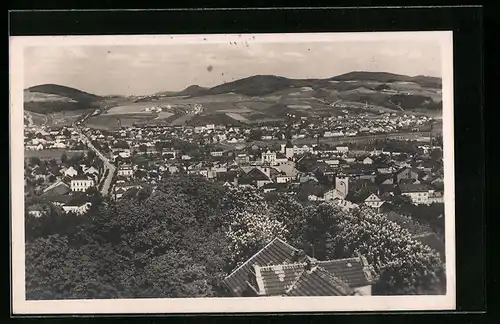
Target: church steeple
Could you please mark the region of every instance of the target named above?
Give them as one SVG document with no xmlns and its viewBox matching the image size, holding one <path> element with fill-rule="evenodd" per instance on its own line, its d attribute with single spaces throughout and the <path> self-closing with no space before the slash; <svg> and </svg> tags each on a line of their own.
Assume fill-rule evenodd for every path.
<svg viewBox="0 0 500 324">
<path fill-rule="evenodd" d="M 344 197 L 346 197 L 349 191 L 349 177 L 344 173 L 340 171 L 341 172 L 338 172 L 335 178 L 335 189 L 336 189 L 342 193 Z"/>
<path fill-rule="evenodd" d="M 290 140 L 288 140 L 286 145 L 285 146 L 285 154 L 287 159 L 289 159 L 293 158 L 295 154 L 293 146 Z"/>
</svg>

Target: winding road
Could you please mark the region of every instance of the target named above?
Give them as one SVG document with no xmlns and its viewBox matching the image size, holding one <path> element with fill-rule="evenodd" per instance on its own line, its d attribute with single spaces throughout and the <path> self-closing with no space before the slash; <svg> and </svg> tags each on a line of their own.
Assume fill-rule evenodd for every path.
<svg viewBox="0 0 500 324">
<path fill-rule="evenodd" d="M 106 197 L 109 193 L 112 180 L 116 170 L 116 168 L 107 157 L 103 154 L 93 145 L 88 137 L 83 133 L 79 127 L 75 127 L 76 131 L 78 132 L 83 143 L 85 143 L 88 147 L 90 149 L 95 152 L 96 156 L 97 156 L 103 161 L 104 165 L 104 173 L 106 173 L 106 170 L 109 170 L 107 177 L 104 180 L 103 185 L 101 189 L 101 194 Z"/>
</svg>

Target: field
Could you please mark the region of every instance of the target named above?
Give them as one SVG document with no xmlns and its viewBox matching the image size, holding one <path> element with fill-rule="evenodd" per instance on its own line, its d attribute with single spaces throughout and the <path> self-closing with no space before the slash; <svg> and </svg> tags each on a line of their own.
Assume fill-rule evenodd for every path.
<svg viewBox="0 0 500 324">
<path fill-rule="evenodd" d="M 25 150 L 24 153 L 24 158 L 27 159 L 32 158 L 30 157 L 35 157 L 39 158 L 43 160 L 48 160 L 53 159 L 58 160 L 61 158 L 62 154 L 66 154 L 68 157 L 77 156 L 81 155 L 86 153 L 83 151 L 74 151 L 63 149 L 50 149 L 48 150 Z"/>
<path fill-rule="evenodd" d="M 137 114 L 111 115 L 104 114 L 90 118 L 87 123 L 87 126 L 93 128 L 107 130 L 118 129 L 118 121 L 124 127 L 131 127 L 136 123 L 154 119 L 157 115 L 148 114 L 150 115 Z"/>
<path fill-rule="evenodd" d="M 25 124 L 30 127 L 37 126 L 61 127 L 66 126 L 70 126 L 74 122 L 81 116 L 93 110 L 69 110 L 67 111 L 63 111 L 55 112 L 47 114 L 41 114 L 28 111 L 24 111 L 25 117 Z"/>
<path fill-rule="evenodd" d="M 72 111 L 65 111 L 53 113 L 48 115 L 50 119 L 50 125 L 56 127 L 69 126 L 74 122 L 81 116 L 87 113 L 93 111 L 91 110 L 74 110 Z"/>
<path fill-rule="evenodd" d="M 185 114 L 187 115 L 182 115 L 179 117 L 170 122 L 171 125 L 176 126 L 184 125 L 186 123 L 193 117 L 193 115 Z"/>
<path fill-rule="evenodd" d="M 24 114 L 24 118 L 25 124 L 29 127 L 40 126 L 45 125 L 48 123 L 49 119 L 47 115 L 35 113 L 27 111 L 25 111 Z"/>
<path fill-rule="evenodd" d="M 155 119 L 167 119 L 172 116 L 174 115 L 174 113 L 162 111 L 163 112 L 158 113 L 158 117 Z"/>
<path fill-rule="evenodd" d="M 226 115 L 229 117 L 241 122 L 245 122 L 249 120 L 248 119 L 244 117 L 243 116 L 236 113 L 227 112 Z"/>
<path fill-rule="evenodd" d="M 337 116 L 347 110 L 351 113 L 369 112 L 376 114 L 383 112 L 403 113 L 410 111 L 421 113 L 440 114 L 441 97 L 440 88 L 430 88 L 418 83 L 420 81 L 383 82 L 372 80 L 342 80 L 316 83 L 312 82 L 310 86 L 303 82 L 280 88 L 272 82 L 267 85 L 265 76 L 246 86 L 240 85 L 242 89 L 223 86 L 229 92 L 197 94 L 193 96 L 162 97 L 154 96 L 139 99 L 131 98 L 122 98 L 114 101 L 112 107 L 102 114 L 91 118 L 88 123 L 89 127 L 109 129 L 117 127 L 119 118 L 123 127 L 138 124 L 200 125 L 211 123 L 246 124 L 284 121 L 289 114 L 299 117 Z M 148 112 L 144 110 L 156 106 L 164 107 L 162 112 Z M 260 87 L 264 88 L 262 92 L 256 91 Z M 266 91 L 275 87 L 276 91 Z M 334 107 L 331 103 L 337 103 Z"/>
<path fill-rule="evenodd" d="M 103 115 L 118 115 L 132 113 L 140 113 L 142 112 L 149 113 L 144 111 L 147 108 L 151 108 L 153 105 L 150 103 L 133 103 L 129 104 L 126 104 L 113 107 L 107 110 Z"/>
</svg>

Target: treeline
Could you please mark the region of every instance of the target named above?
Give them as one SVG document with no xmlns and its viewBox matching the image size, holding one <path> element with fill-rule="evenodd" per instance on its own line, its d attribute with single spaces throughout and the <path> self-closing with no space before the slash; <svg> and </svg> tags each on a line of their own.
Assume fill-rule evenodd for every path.
<svg viewBox="0 0 500 324">
<path fill-rule="evenodd" d="M 326 203 L 303 205 L 292 196 L 284 194 L 275 194 L 265 197 L 252 188 L 227 188 L 195 176 L 171 176 L 155 190 L 138 190 L 119 201 L 96 199 L 86 216 L 64 215 L 54 208 L 41 217 L 26 216 L 26 299 L 202 297 L 227 296 L 221 280 L 237 266 L 245 261 L 277 235 L 319 259 L 327 259 L 349 257 L 360 253 L 366 256 L 380 279 L 374 287 L 374 294 L 435 294 L 444 292 L 444 267 L 435 251 L 411 239 L 411 233 L 386 217 L 368 209 L 346 212 Z"/>
</svg>

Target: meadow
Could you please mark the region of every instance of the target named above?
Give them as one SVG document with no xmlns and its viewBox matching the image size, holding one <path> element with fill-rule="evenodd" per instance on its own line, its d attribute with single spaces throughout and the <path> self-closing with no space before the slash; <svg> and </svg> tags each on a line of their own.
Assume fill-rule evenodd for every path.
<svg viewBox="0 0 500 324">
<path fill-rule="evenodd" d="M 24 158 L 27 159 L 34 157 L 39 158 L 43 160 L 48 160 L 52 159 L 59 160 L 64 153 L 67 157 L 78 156 L 85 154 L 85 151 L 77 151 L 62 149 L 49 149 L 47 150 L 24 150 Z"/>
</svg>

